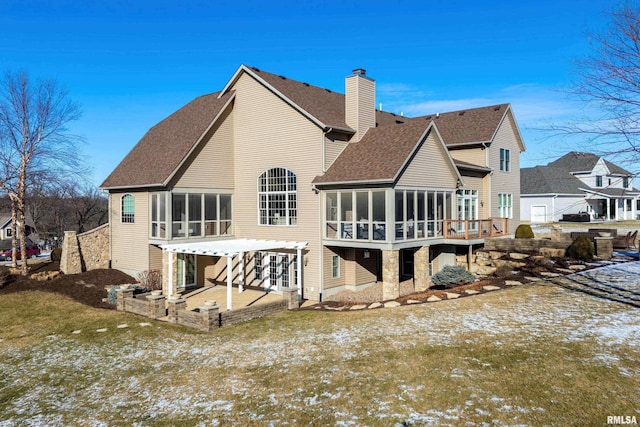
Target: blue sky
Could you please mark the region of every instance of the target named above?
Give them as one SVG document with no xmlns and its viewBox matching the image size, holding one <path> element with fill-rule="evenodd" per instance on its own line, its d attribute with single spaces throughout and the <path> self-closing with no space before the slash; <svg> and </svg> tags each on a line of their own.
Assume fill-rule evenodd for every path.
<svg viewBox="0 0 640 427">
<path fill-rule="evenodd" d="M 3 0 L 0 4 L 0 70 L 25 70 L 35 77 L 53 77 L 69 89 L 71 96 L 81 104 L 83 118 L 71 124 L 71 130 L 87 139 L 82 151 L 93 168 L 93 181 L 98 186 L 150 127 L 198 95 L 220 90 L 241 63 L 344 93 L 344 78 L 355 68 L 365 68 L 377 85 L 377 101 L 385 110 L 412 116 L 507 102 L 511 102 L 528 149 L 522 156 L 522 166 L 542 165 L 570 150 L 580 148 L 567 141 L 536 130 L 550 122 L 560 122 L 583 114 L 581 105 L 569 101 L 563 91 L 572 80 L 572 60 L 589 52 L 587 32 L 600 32 L 608 25 L 605 13 L 617 4 L 611 1 L 390 1 L 167 1 L 127 1 Z"/>
</svg>

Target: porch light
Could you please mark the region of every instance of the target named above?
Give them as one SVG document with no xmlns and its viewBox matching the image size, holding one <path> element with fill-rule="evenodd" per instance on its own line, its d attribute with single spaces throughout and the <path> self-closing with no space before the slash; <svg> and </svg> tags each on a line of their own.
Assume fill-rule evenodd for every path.
<svg viewBox="0 0 640 427">
<path fill-rule="evenodd" d="M 363 258 L 368 259 L 366 258 L 370 258 L 370 252 L 368 250 L 364 250 L 363 253 Z"/>
</svg>

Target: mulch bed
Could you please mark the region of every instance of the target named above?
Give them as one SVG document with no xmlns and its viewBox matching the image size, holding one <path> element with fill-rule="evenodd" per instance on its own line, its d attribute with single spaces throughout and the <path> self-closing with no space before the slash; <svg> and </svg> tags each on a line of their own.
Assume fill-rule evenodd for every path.
<svg viewBox="0 0 640 427">
<path fill-rule="evenodd" d="M 99 269 L 77 274 L 61 274 L 51 280 L 39 281 L 28 276 L 10 275 L 5 285 L 0 287 L 0 295 L 28 291 L 38 291 L 51 292 L 65 295 L 79 302 L 96 308 L 109 309 L 115 309 L 115 306 L 102 301 L 107 296 L 106 288 L 115 285 L 137 282 L 134 278 L 118 270 L 112 269 Z M 59 262 L 55 262 L 44 262 L 30 266 L 30 274 L 59 271 Z"/>
</svg>

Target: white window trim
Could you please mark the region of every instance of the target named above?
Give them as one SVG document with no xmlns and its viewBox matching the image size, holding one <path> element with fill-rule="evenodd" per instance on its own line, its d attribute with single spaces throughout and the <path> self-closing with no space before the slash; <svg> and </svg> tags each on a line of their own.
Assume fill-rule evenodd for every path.
<svg viewBox="0 0 640 427">
<path fill-rule="evenodd" d="M 332 255 L 332 279 L 336 279 L 340 278 L 340 256 L 338 255 Z"/>
<path fill-rule="evenodd" d="M 120 223 L 123 224 L 134 224 L 135 222 L 135 197 L 130 193 L 125 193 L 127 194 L 123 194 L 120 198 Z M 124 200 L 128 195 L 133 201 L 133 212 L 132 214 L 128 214 L 126 215 L 131 215 L 131 221 L 123 221 L 124 215 L 125 215 L 124 210 Z"/>
<path fill-rule="evenodd" d="M 514 218 L 513 217 L 513 193 L 498 193 L 498 217 L 510 219 Z M 503 202 L 502 206 L 500 203 L 501 199 Z"/>
<path fill-rule="evenodd" d="M 511 164 L 510 151 L 512 150 L 505 148 L 500 148 L 499 169 L 502 172 L 510 172 L 511 170 Z"/>
<path fill-rule="evenodd" d="M 257 186 L 257 222 L 258 226 L 293 227 L 297 226 L 298 218 L 297 182 L 297 175 L 290 169 L 283 167 L 273 167 L 266 170 L 257 177 L 256 188 Z M 268 182 L 266 191 L 260 191 L 260 179 L 266 174 L 268 177 L 269 172 L 276 169 L 283 169 L 285 172 L 285 191 L 272 191 L 268 189 Z M 274 224 L 270 221 L 276 217 L 271 217 L 269 213 L 269 195 L 274 195 L 279 194 L 285 195 L 284 201 L 285 203 L 285 220 L 283 224 Z M 266 219 L 267 223 L 262 223 L 262 219 L 260 203 L 261 195 L 264 195 L 266 199 Z M 291 208 L 290 205 L 289 195 L 294 195 L 295 211 L 295 216 L 290 215 Z M 295 190 L 289 190 L 289 172 L 295 178 Z M 291 224 L 291 219 L 295 220 L 293 224 Z"/>
</svg>

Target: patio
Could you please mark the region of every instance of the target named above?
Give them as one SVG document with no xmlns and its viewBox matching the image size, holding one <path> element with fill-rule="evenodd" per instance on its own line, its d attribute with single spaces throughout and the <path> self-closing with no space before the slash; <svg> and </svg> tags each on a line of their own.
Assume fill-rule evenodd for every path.
<svg viewBox="0 0 640 427">
<path fill-rule="evenodd" d="M 237 310 L 243 308 L 282 300 L 283 296 L 280 294 L 252 288 L 244 288 L 243 292 L 238 293 L 236 285 L 232 301 L 231 310 Z M 220 307 L 227 298 L 227 289 L 226 285 L 215 285 L 197 289 L 182 296 L 186 299 L 186 310 L 192 310 L 205 305 L 205 301 L 216 301 Z"/>
</svg>

